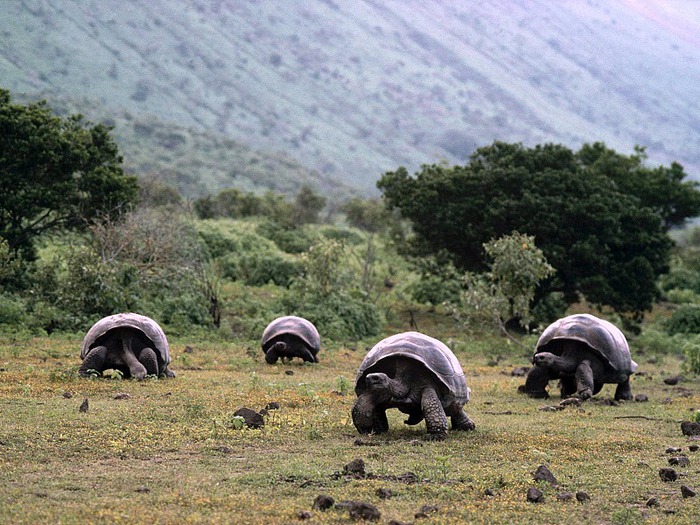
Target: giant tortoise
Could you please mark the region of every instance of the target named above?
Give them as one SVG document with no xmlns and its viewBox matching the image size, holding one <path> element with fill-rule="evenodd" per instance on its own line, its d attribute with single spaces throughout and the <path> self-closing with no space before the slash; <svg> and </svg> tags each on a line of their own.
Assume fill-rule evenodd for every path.
<svg viewBox="0 0 700 525">
<path fill-rule="evenodd" d="M 103 318 L 94 324 L 84 337 L 81 347 L 81 359 L 83 360 L 78 372 L 83 376 L 89 376 L 93 371 L 99 374 L 108 369 L 119 370 L 125 378 L 144 379 L 147 375 L 172 377 L 176 376 L 168 367 L 171 360 L 166 336 L 160 326 L 151 318 L 135 313 L 121 313 Z"/>
<path fill-rule="evenodd" d="M 617 384 L 615 400 L 627 400 L 632 398 L 630 378 L 638 366 L 631 358 L 629 347 L 626 339 L 622 332 L 612 323 L 589 314 L 574 314 L 558 320 L 546 328 L 537 342 L 533 358 L 533 366 L 529 371 L 523 391 L 533 398 L 548 398 L 546 387 L 550 380 L 559 379 L 562 399 L 575 395 L 581 399 L 585 400 L 598 393 L 606 383 Z"/>
<path fill-rule="evenodd" d="M 274 364 L 280 357 L 284 360 L 290 360 L 295 357 L 300 357 L 304 362 L 318 363 L 317 355 L 320 349 L 320 336 L 315 326 L 309 320 L 296 316 L 283 316 L 275 319 L 267 326 L 263 333 L 261 343 L 267 364 Z"/>
<path fill-rule="evenodd" d="M 375 345 L 365 357 L 357 373 L 355 391 L 358 397 L 352 410 L 353 423 L 361 434 L 387 432 L 389 427 L 386 412 L 388 408 L 396 408 L 410 417 L 404 423 L 414 425 L 425 419 L 429 439 L 442 440 L 446 438 L 448 426 L 447 417 L 451 418 L 452 430 L 473 430 L 476 426 L 463 410 L 463 406 L 469 399 L 470 390 L 467 386 L 460 363 L 450 349 L 440 341 L 418 332 L 403 332 L 384 339 Z"/>
</svg>

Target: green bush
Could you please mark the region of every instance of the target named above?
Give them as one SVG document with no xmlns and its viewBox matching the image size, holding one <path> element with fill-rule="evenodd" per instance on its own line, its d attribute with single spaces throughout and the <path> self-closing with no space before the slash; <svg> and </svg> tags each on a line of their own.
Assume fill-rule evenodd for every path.
<svg viewBox="0 0 700 525">
<path fill-rule="evenodd" d="M 292 227 L 269 221 L 264 221 L 256 228 L 256 232 L 260 235 L 274 242 L 279 249 L 290 254 L 299 254 L 309 250 L 314 243 L 315 238 L 308 233 L 306 229 Z"/>
<path fill-rule="evenodd" d="M 685 356 L 685 360 L 683 364 L 683 369 L 688 373 L 700 375 L 700 339 L 696 337 L 684 342 L 682 349 Z"/>
<path fill-rule="evenodd" d="M 301 264 L 295 261 L 288 259 L 277 254 L 269 254 L 250 253 L 241 256 L 237 258 L 234 278 L 242 281 L 246 284 L 253 286 L 261 286 L 269 283 L 273 283 L 279 286 L 289 287 L 293 280 L 302 271 Z"/>
<path fill-rule="evenodd" d="M 690 304 L 683 304 L 676 309 L 666 324 L 666 329 L 669 334 L 696 334 L 700 333 L 700 305 Z"/>
</svg>

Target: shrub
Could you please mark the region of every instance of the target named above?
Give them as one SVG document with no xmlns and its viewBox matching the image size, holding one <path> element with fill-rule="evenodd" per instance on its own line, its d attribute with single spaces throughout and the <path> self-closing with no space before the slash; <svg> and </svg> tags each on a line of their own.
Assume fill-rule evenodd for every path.
<svg viewBox="0 0 700 525">
<path fill-rule="evenodd" d="M 268 254 L 250 253 L 238 257 L 235 266 L 235 279 L 241 280 L 247 284 L 253 286 L 261 286 L 269 283 L 273 283 L 279 286 L 289 287 L 293 280 L 301 271 L 301 264 L 276 254 Z"/>
<path fill-rule="evenodd" d="M 700 305 L 692 304 L 683 304 L 676 309 L 666 324 L 666 329 L 669 334 L 696 334 L 700 333 Z"/>
<path fill-rule="evenodd" d="M 316 239 L 304 229 L 292 227 L 269 221 L 265 221 L 256 228 L 256 232 L 260 235 L 274 242 L 279 249 L 287 253 L 294 254 L 300 254 L 310 249 Z"/>
<path fill-rule="evenodd" d="M 683 369 L 688 373 L 696 374 L 696 375 L 700 374 L 700 341 L 698 337 L 695 337 L 684 342 L 682 349 L 685 356 L 685 360 L 683 364 Z"/>
</svg>

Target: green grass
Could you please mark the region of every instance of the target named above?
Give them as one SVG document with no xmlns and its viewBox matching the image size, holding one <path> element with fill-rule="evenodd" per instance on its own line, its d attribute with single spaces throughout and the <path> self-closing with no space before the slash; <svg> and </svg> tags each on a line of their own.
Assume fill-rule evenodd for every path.
<svg viewBox="0 0 700 525">
<path fill-rule="evenodd" d="M 451 432 L 444 443 L 424 442 L 424 424 L 408 428 L 397 411 L 389 411 L 390 431 L 386 436 L 358 436 L 350 420 L 355 372 L 370 341 L 353 345 L 330 344 L 322 349 L 320 365 L 265 364 L 262 351 L 252 356 L 248 349 L 254 342 L 193 342 L 181 337 L 171 341 L 176 379 L 136 381 L 77 378 L 80 337 L 0 341 L 0 523 L 296 523 L 299 511 L 310 510 L 317 495 L 326 493 L 337 501 L 358 500 L 375 504 L 382 513 L 381 521 L 419 522 L 413 516 L 424 504 L 438 505 L 438 512 L 421 523 L 640 523 L 697 523 L 698 500 L 680 498 L 680 484 L 700 488 L 697 460 L 678 424 L 700 405 L 700 383 L 693 377 L 674 387 L 663 384 L 663 378 L 679 371 L 679 360 L 667 356 L 650 365 L 641 357 L 643 375 L 634 378 L 633 391 L 650 397 L 647 403 L 626 402 L 614 407 L 604 402 L 614 393 L 612 385 L 581 407 L 547 412 L 540 407 L 558 404 L 558 397 L 546 401 L 527 398 L 515 392 L 524 379 L 509 375 L 513 368 L 527 363 L 522 350 L 509 349 L 502 339 L 466 336 L 420 319 L 432 334 L 453 342 L 473 393 L 466 410 L 478 427 L 471 433 Z M 233 412 L 244 406 L 258 410 L 275 400 L 281 408 L 269 412 L 263 430 L 234 429 Z M 692 462 L 678 482 L 663 483 L 657 470 L 668 465 L 666 447 L 681 446 Z M 324 512 L 315 510 L 309 524 L 350 523 L 347 510 L 333 508 Z M 532 480 L 532 472 L 545 463 L 562 484 L 558 489 Z M 355 479 L 342 474 L 344 465 L 357 458 L 365 459 L 367 478 Z M 557 493 L 584 490 L 592 497 L 589 503 L 557 501 Z M 545 503 L 526 503 L 526 491 L 535 485 L 545 492 Z M 380 487 L 393 491 L 392 499 L 380 499 L 376 492 Z M 661 507 L 646 508 L 645 501 L 655 495 Z M 418 481 L 407 484 L 400 475 L 413 472 Z M 495 367 L 487 364 L 496 352 L 503 357 Z M 78 410 L 86 397 L 90 405 L 87 414 Z M 129 393 L 127 399 L 114 399 L 118 393 Z M 183 353 L 188 343 L 194 351 Z"/>
</svg>

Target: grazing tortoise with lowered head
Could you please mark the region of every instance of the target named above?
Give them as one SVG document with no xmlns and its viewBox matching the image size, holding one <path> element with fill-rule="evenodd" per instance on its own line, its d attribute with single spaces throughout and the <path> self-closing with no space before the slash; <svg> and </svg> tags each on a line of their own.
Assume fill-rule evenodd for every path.
<svg viewBox="0 0 700 525">
<path fill-rule="evenodd" d="M 534 366 L 529 371 L 523 391 L 533 398 L 549 398 L 546 388 L 549 380 L 560 379 L 562 399 L 576 395 L 584 401 L 599 392 L 605 383 L 617 384 L 615 400 L 626 400 L 633 399 L 629 379 L 638 366 L 631 358 L 628 344 L 622 332 L 613 324 L 589 314 L 576 314 L 558 320 L 545 329 L 537 342 L 533 359 Z"/>
<path fill-rule="evenodd" d="M 290 360 L 296 356 L 307 362 L 318 363 L 317 355 L 320 349 L 320 336 L 315 326 L 309 321 L 303 318 L 295 316 L 283 316 L 272 321 L 263 332 L 261 344 L 267 363 L 274 364 L 280 357 L 284 360 Z"/>
<path fill-rule="evenodd" d="M 121 313 L 103 318 L 92 326 L 82 341 L 81 350 L 82 363 L 78 371 L 81 376 L 89 376 L 92 370 L 100 374 L 105 370 L 110 369 L 120 370 L 125 378 L 143 379 L 148 375 L 172 377 L 176 375 L 167 367 L 171 361 L 167 339 L 161 327 L 151 318 L 135 313 Z"/>
<path fill-rule="evenodd" d="M 452 351 L 438 340 L 417 332 L 405 332 L 386 338 L 375 345 L 368 353 L 361 364 L 356 378 L 355 391 L 358 397 L 352 411 L 353 422 L 360 434 L 388 432 L 388 422 L 385 411 L 390 408 L 397 408 L 410 417 L 404 423 L 414 425 L 425 419 L 429 439 L 442 440 L 446 438 L 448 426 L 447 417 L 451 418 L 452 430 L 473 430 L 476 426 L 463 410 L 464 404 L 468 402 L 470 390 L 467 386 L 462 368 Z"/>
</svg>

